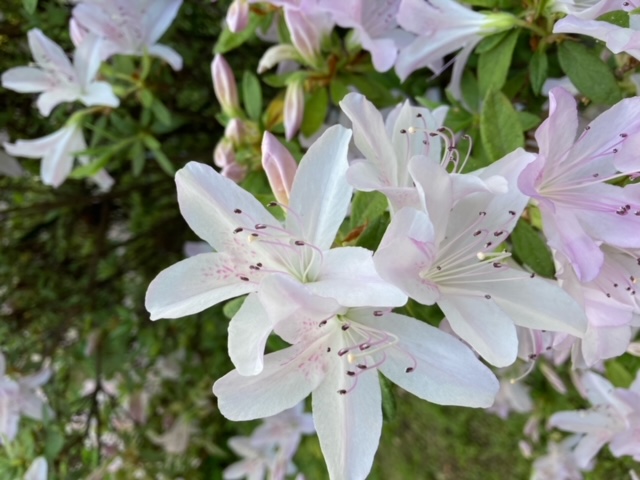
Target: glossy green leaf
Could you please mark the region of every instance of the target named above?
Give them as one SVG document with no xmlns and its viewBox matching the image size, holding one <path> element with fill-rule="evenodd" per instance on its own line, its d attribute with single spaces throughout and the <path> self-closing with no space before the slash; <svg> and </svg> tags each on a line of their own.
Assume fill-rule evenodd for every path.
<svg viewBox="0 0 640 480">
<path fill-rule="evenodd" d="M 535 94 L 539 95 L 542 89 L 542 87 L 548 75 L 548 59 L 546 53 L 538 49 L 533 55 L 529 64 L 529 77 L 532 89 Z"/>
<path fill-rule="evenodd" d="M 511 31 L 499 42 L 492 48 L 480 54 L 478 62 L 478 85 L 481 96 L 490 90 L 501 90 L 506 81 L 510 66 L 515 46 L 518 38 L 519 30 L 516 29 Z"/>
<path fill-rule="evenodd" d="M 320 88 L 311 94 L 306 103 L 303 120 L 300 129 L 303 135 L 309 136 L 315 133 L 324 123 L 329 107 L 329 96 L 326 88 Z"/>
<path fill-rule="evenodd" d="M 527 222 L 519 221 L 512 233 L 510 238 L 513 246 L 513 251 L 514 255 L 519 261 L 528 266 L 536 273 L 542 276 L 550 278 L 554 278 L 555 270 L 551 253 L 549 249 L 539 233 L 530 225 Z"/>
<path fill-rule="evenodd" d="M 254 74 L 249 71 L 245 71 L 243 75 L 242 84 L 243 103 L 248 116 L 255 121 L 258 121 L 262 112 L 262 105 L 263 101 L 262 96 L 262 91 L 259 79 Z"/>
<path fill-rule="evenodd" d="M 481 138 L 485 149 L 492 161 L 496 161 L 516 149 L 524 146 L 524 137 L 517 113 L 514 109 L 511 102 L 505 95 L 498 91 L 490 91 L 485 98 L 480 118 L 480 124 Z"/>
</svg>

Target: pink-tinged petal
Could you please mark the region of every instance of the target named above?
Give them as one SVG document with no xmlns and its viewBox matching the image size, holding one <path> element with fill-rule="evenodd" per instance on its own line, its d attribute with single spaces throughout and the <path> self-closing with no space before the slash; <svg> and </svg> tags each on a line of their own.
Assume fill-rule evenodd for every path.
<svg viewBox="0 0 640 480">
<path fill-rule="evenodd" d="M 333 362 L 332 367 L 319 387 L 313 392 L 312 401 L 313 418 L 329 473 L 330 479 L 335 480 L 349 479 L 364 480 L 370 471 L 379 442 L 382 425 L 381 396 L 378 376 L 375 368 L 358 374 L 358 384 L 344 395 L 338 391 L 350 389 L 353 383 L 352 377 L 345 375 L 344 371 L 346 362 Z"/>
<path fill-rule="evenodd" d="M 148 47 L 147 50 L 148 54 L 161 59 L 168 63 L 174 71 L 180 71 L 183 66 L 183 60 L 181 55 L 172 48 L 162 44 L 155 44 Z"/>
<path fill-rule="evenodd" d="M 316 281 L 306 284 L 310 291 L 317 295 L 335 299 L 340 305 L 348 307 L 388 307 L 405 305 L 408 297 L 400 290 L 381 278 L 374 265 L 371 251 L 360 247 L 343 247 L 332 249 L 324 253 L 322 269 Z"/>
<path fill-rule="evenodd" d="M 458 339 L 438 329 L 406 316 L 390 313 L 378 317 L 370 315 L 360 321 L 380 330 L 389 332 L 398 337 L 398 342 L 395 347 L 385 350 L 386 360 L 379 368 L 386 377 L 409 392 L 425 400 L 439 404 L 486 408 L 492 404 L 499 388 L 499 383 L 493 374 L 475 355 L 465 344 Z M 408 367 L 413 369 L 407 372 Z"/>
<path fill-rule="evenodd" d="M 585 363 L 590 367 L 603 360 L 614 358 L 623 355 L 626 351 L 632 337 L 631 327 L 625 326 L 601 327 L 597 328 L 590 325 L 581 342 L 581 350 Z"/>
<path fill-rule="evenodd" d="M 72 42 L 76 48 L 79 47 L 83 40 L 86 38 L 89 33 L 86 29 L 81 26 L 76 19 L 72 17 L 69 22 L 69 32 Z"/>
<path fill-rule="evenodd" d="M 74 153 L 87 149 L 82 132 L 77 126 L 61 128 L 64 135 L 54 147 L 54 148 L 42 158 L 40 174 L 44 184 L 52 186 L 56 188 L 63 183 L 70 173 L 73 166 Z"/>
<path fill-rule="evenodd" d="M 79 85 L 83 88 L 87 88 L 93 81 L 100 67 L 102 59 L 101 57 L 102 53 L 103 39 L 96 35 L 89 33 L 74 53 L 74 65 L 78 80 Z"/>
<path fill-rule="evenodd" d="M 431 48 L 425 49 L 425 41 L 423 37 L 418 37 L 412 42 L 400 50 L 395 66 L 395 72 L 403 83 L 411 73 L 422 68 L 427 67 L 434 72 L 439 72 L 442 67 L 442 59 L 444 55 L 437 51 L 433 51 Z"/>
<path fill-rule="evenodd" d="M 267 276 L 261 283 L 258 296 L 274 327 L 277 334 L 287 342 L 295 344 L 303 340 L 319 334 L 320 323 L 327 320 L 343 309 L 333 298 L 315 295 L 309 287 L 313 284 L 304 285 L 288 275 L 275 274 Z"/>
<path fill-rule="evenodd" d="M 47 117 L 55 107 L 61 103 L 73 102 L 79 99 L 81 95 L 81 92 L 79 88 L 75 89 L 64 87 L 60 88 L 54 88 L 40 94 L 37 100 L 36 104 L 40 113 L 44 116 Z"/>
<path fill-rule="evenodd" d="M 517 181 L 517 185 L 522 193 L 528 196 L 542 200 L 547 207 L 553 212 L 555 208 L 553 202 L 547 200 L 539 194 L 538 187 L 542 179 L 542 177 L 546 168 L 547 161 L 546 157 L 542 155 L 538 155 L 535 159 L 524 168 Z"/>
<path fill-rule="evenodd" d="M 588 282 L 596 278 L 600 273 L 604 259 L 604 255 L 596 243 L 585 231 L 576 218 L 572 210 L 557 207 L 555 212 L 553 213 L 544 208 L 540 208 L 543 219 L 544 231 L 547 237 L 547 243 L 567 257 L 574 269 L 579 279 L 583 282 Z"/>
<path fill-rule="evenodd" d="M 504 367 L 510 365 L 516 360 L 518 347 L 518 343 L 516 331 L 513 321 L 493 300 L 479 293 L 475 295 L 469 294 L 459 294 L 443 291 L 439 300 L 438 304 L 449 322 L 453 331 L 470 345 L 489 363 L 498 367 Z"/>
<path fill-rule="evenodd" d="M 144 40 L 147 45 L 152 45 L 156 43 L 173 22 L 182 4 L 182 0 L 155 0 L 148 3 L 148 7 L 142 16 L 145 32 L 145 36 Z"/>
<path fill-rule="evenodd" d="M 193 231 L 201 238 L 211 245 L 215 250 L 225 251 L 229 241 L 234 239 L 233 231 L 241 225 L 248 226 L 247 218 L 251 218 L 253 223 L 259 223 L 273 226 L 280 224 L 255 197 L 238 186 L 233 181 L 222 176 L 209 166 L 195 162 L 190 162 L 176 173 L 176 180 L 179 204 L 181 213 Z M 243 213 L 233 213 L 238 210 Z"/>
<path fill-rule="evenodd" d="M 553 89 L 549 93 L 549 117 L 540 125 L 536 131 L 535 137 L 538 143 L 540 152 L 546 159 L 552 159 L 551 163 L 558 161 L 564 153 L 572 147 L 575 140 L 578 127 L 578 114 L 574 97 L 563 88 L 558 87 Z"/>
<path fill-rule="evenodd" d="M 583 437 L 573 451 L 573 456 L 579 468 L 584 469 L 589 469 L 593 459 L 604 445 L 610 440 L 610 434 L 606 432 L 601 432 L 587 435 Z"/>
<path fill-rule="evenodd" d="M 28 158 L 40 158 L 46 155 L 62 141 L 67 138 L 68 131 L 63 128 L 44 137 L 30 140 L 17 140 L 15 144 L 5 143 L 3 145 L 6 151 L 11 155 Z"/>
<path fill-rule="evenodd" d="M 565 431 L 577 433 L 592 434 L 598 434 L 607 433 L 611 427 L 612 423 L 612 418 L 608 415 L 606 411 L 601 412 L 593 410 L 583 410 L 579 411 L 564 411 L 553 414 L 549 420 L 549 427 L 558 428 Z"/>
<path fill-rule="evenodd" d="M 581 377 L 582 385 L 587 398 L 593 405 L 604 405 L 613 403 L 616 401 L 614 397 L 614 386 L 606 379 L 602 377 L 602 376 L 590 371 L 586 371 Z"/>
<path fill-rule="evenodd" d="M 75 72 L 69 59 L 62 48 L 50 39 L 39 29 L 33 29 L 28 32 L 28 40 L 31 51 L 37 64 L 46 70 L 56 70 L 66 74 L 70 79 L 75 79 Z"/>
<path fill-rule="evenodd" d="M 226 418 L 236 421 L 251 420 L 271 416 L 293 407 L 312 392 L 325 378 L 327 367 L 325 357 L 317 358 L 325 349 L 324 338 L 308 344 L 299 344 L 265 356 L 263 370 L 257 375 L 248 377 L 239 375 L 235 369 L 214 383 L 213 392 L 218 398 L 218 406 L 221 412 Z"/>
<path fill-rule="evenodd" d="M 452 181 L 448 172 L 438 163 L 430 161 L 426 158 L 421 156 L 417 156 L 412 158 L 409 164 L 409 170 L 424 201 L 424 206 L 429 214 L 429 218 L 433 226 L 435 233 L 434 243 L 438 246 L 445 236 L 450 214 L 453 203 L 453 194 Z"/>
<path fill-rule="evenodd" d="M 638 32 L 629 28 L 620 27 L 604 21 L 588 20 L 583 20 L 573 16 L 569 16 L 555 23 L 553 33 L 575 33 L 589 36 L 605 42 L 608 48 L 614 53 L 620 53 L 626 51 L 637 58 L 638 55 L 637 39 Z"/>
<path fill-rule="evenodd" d="M 8 70 L 2 74 L 1 81 L 3 87 L 21 93 L 35 93 L 44 91 L 51 87 L 49 77 L 46 72 L 40 69 L 32 67 L 17 67 Z"/>
<path fill-rule="evenodd" d="M 421 277 L 422 273 L 430 268 L 435 258 L 434 230 L 428 214 L 408 207 L 399 211 L 393 218 L 374 256 L 374 261 L 376 269 L 382 278 L 399 288 L 410 297 L 425 305 L 431 305 L 438 300 L 440 293 L 438 287 L 431 281 Z"/>
<path fill-rule="evenodd" d="M 326 130 L 319 139 L 315 141 L 301 160 L 292 186 L 289 205 L 293 212 L 287 216 L 286 223 L 287 230 L 300 234 L 303 240 L 323 250 L 329 249 L 335 238 L 336 232 L 346 216 L 352 193 L 352 189 L 346 181 L 346 172 L 348 167 L 347 154 L 351 131 L 337 124 Z"/>
<path fill-rule="evenodd" d="M 20 400 L 20 410 L 21 414 L 32 419 L 40 421 L 43 419 L 44 413 L 44 408 L 45 404 L 43 400 L 33 392 L 29 392 L 28 394 L 22 394 Z"/>
<path fill-rule="evenodd" d="M 397 174 L 396 155 L 388 136 L 380 112 L 365 96 L 357 93 L 348 93 L 340 103 L 340 107 L 351 121 L 352 125 L 355 145 L 360 150 L 367 160 L 376 166 L 383 184 L 390 186 L 398 185 L 396 180 Z"/>
<path fill-rule="evenodd" d="M 225 58 L 221 54 L 216 54 L 211 65 L 211 70 L 214 90 L 216 97 L 224 111 L 230 114 L 239 110 L 239 104 L 236 81 L 232 70 Z"/>
<path fill-rule="evenodd" d="M 481 40 L 481 36 L 468 42 L 456 55 L 452 70 L 451 80 L 447 88 L 453 97 L 453 98 L 461 100 L 464 102 L 462 92 L 461 81 L 462 83 L 462 77 L 469 57 L 477 45 Z"/>
<path fill-rule="evenodd" d="M 270 319 L 256 294 L 250 294 L 245 300 L 242 306 L 230 321 L 228 332 L 228 349 L 230 357 L 239 374 L 245 376 L 259 374 L 263 367 L 263 359 L 266 342 L 273 328 L 273 324 Z"/>
<path fill-rule="evenodd" d="M 307 15 L 293 9 L 284 9 L 284 16 L 286 24 L 291 36 L 291 41 L 297 50 L 306 61 L 312 65 L 316 62 L 320 48 L 323 33 L 319 25 L 314 22 L 315 19 L 313 15 Z"/>
<path fill-rule="evenodd" d="M 305 104 L 304 99 L 304 89 L 301 81 L 293 81 L 288 84 L 285 92 L 283 118 L 284 117 L 285 138 L 289 141 L 293 138 L 300 128 L 304 114 L 304 108 Z"/>
<path fill-rule="evenodd" d="M 88 106 L 99 105 L 112 107 L 114 108 L 119 106 L 120 102 L 118 98 L 114 93 L 112 87 L 109 83 L 100 81 L 91 83 L 84 91 L 82 95 L 79 99 L 84 105 Z"/>
<path fill-rule="evenodd" d="M 74 7 L 72 14 L 75 20 L 84 28 L 90 32 L 102 37 L 112 39 L 116 39 L 120 34 L 118 26 L 105 11 L 102 10 L 99 6 L 94 4 L 80 3 Z"/>
<path fill-rule="evenodd" d="M 581 338 L 586 331 L 588 322 L 584 311 L 580 305 L 555 282 L 537 277 L 531 278 L 529 273 L 524 272 L 515 267 L 493 270 L 491 278 L 479 285 L 478 289 L 491 295 L 492 300 L 496 302 L 503 311 L 510 315 L 516 325 L 534 329 L 568 333 Z"/>
<path fill-rule="evenodd" d="M 146 294 L 145 305 L 153 320 L 161 318 L 176 318 L 199 312 L 222 301 L 254 291 L 257 287 L 253 283 L 240 280 L 235 271 L 234 266 L 229 256 L 223 253 L 207 253 L 188 258 L 177 263 L 162 271 L 150 284 Z"/>
<path fill-rule="evenodd" d="M 612 440 L 609 445 L 611 452 L 615 457 L 630 456 L 636 461 L 640 460 L 640 428 L 637 424 L 627 430 L 616 435 Z M 635 398 L 636 402 L 640 401 L 640 398 Z M 634 480 L 633 475 L 630 480 Z M 639 477 L 635 476 L 636 480 Z"/>
</svg>

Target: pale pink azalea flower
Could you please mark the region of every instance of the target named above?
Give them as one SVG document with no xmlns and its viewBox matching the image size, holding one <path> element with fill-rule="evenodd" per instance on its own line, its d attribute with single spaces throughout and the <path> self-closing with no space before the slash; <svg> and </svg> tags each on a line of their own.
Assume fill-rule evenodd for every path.
<svg viewBox="0 0 640 480">
<path fill-rule="evenodd" d="M 597 39 L 605 43 L 608 49 L 615 54 L 625 52 L 637 59 L 640 59 L 640 15 L 629 15 L 629 28 L 621 27 L 604 21 L 588 20 L 571 15 L 558 21 L 554 26 L 553 33 L 572 33 L 584 35 Z"/>
<path fill-rule="evenodd" d="M 221 413 L 230 420 L 248 420 L 270 416 L 293 406 L 311 394 L 314 422 L 331 479 L 364 479 L 369 473 L 378 444 L 382 425 L 381 396 L 378 371 L 410 393 L 437 404 L 486 407 L 491 404 L 498 389 L 498 383 L 493 375 L 462 342 L 439 330 L 415 319 L 373 308 L 346 309 L 330 298 L 319 298 L 307 287 L 282 274 L 265 278 L 261 299 L 277 334 L 293 346 L 264 356 L 264 370 L 253 376 L 242 376 L 237 369 L 218 380 L 213 387 Z M 246 342 L 236 347 L 262 354 L 265 345 L 258 338 L 246 338 Z"/>
<path fill-rule="evenodd" d="M 536 459 L 533 464 L 533 468 L 531 480 L 583 480 L 582 470 L 578 465 L 573 449 L 580 438 L 578 435 L 573 435 L 559 443 L 550 441 L 548 445 L 548 453 Z"/>
<path fill-rule="evenodd" d="M 229 439 L 227 443 L 230 449 L 242 459 L 225 468 L 221 475 L 224 480 L 262 480 L 266 478 L 274 478 L 268 476 L 270 468 L 274 461 L 274 452 L 270 445 L 255 445 L 250 437 L 244 437 L 236 436 Z M 278 477 L 273 480 L 283 480 Z"/>
<path fill-rule="evenodd" d="M 640 374 L 628 389 L 616 388 L 607 380 L 592 372 L 587 372 L 583 375 L 582 380 L 586 395 L 593 406 L 588 410 L 558 412 L 550 418 L 549 425 L 565 431 L 582 434 L 573 452 L 578 466 L 583 469 L 588 467 L 593 459 L 604 445 L 609 444 L 609 448 L 615 457 L 630 455 L 635 461 L 640 461 Z"/>
<path fill-rule="evenodd" d="M 321 44 L 324 37 L 328 35 L 333 26 L 330 16 L 324 12 L 310 11 L 304 13 L 298 10 L 287 8 L 284 12 L 285 21 L 291 36 L 291 40 L 294 46 L 304 61 L 311 66 L 318 66 L 320 55 Z"/>
<path fill-rule="evenodd" d="M 85 156 L 77 154 L 87 149 L 82 131 L 81 124 L 73 123 L 65 126 L 53 133 L 41 138 L 29 140 L 19 140 L 15 143 L 4 143 L 3 146 L 8 153 L 15 156 L 30 158 L 42 158 L 40 174 L 43 183 L 58 188 L 66 179 L 72 170 L 74 157 L 77 157 L 80 163 L 87 164 L 90 160 Z M 98 174 L 91 178 L 102 190 L 108 190 L 114 181 L 103 169 Z"/>
<path fill-rule="evenodd" d="M 630 185 L 624 188 L 606 183 L 609 180 L 634 174 L 640 169 L 635 148 L 640 139 L 640 98 L 635 97 L 623 100 L 596 118 L 576 140 L 578 117 L 575 98 L 564 89 L 558 88 L 550 92 L 550 115 L 535 132 L 540 151 L 535 160 L 528 165 L 518 179 L 519 188 L 538 203 L 543 221 L 543 228 L 549 245 L 566 257 L 573 267 L 580 281 L 587 282 L 596 279 L 602 268 L 604 256 L 599 246 L 604 243 L 621 248 L 640 248 L 640 238 L 637 234 L 640 224 L 640 185 Z"/>
<path fill-rule="evenodd" d="M 230 31 L 236 33 L 243 31 L 247 27 L 249 19 L 249 0 L 233 0 L 227 11 L 226 20 L 227 25 Z"/>
<path fill-rule="evenodd" d="M 455 98 L 461 98 L 460 83 L 465 64 L 476 45 L 486 36 L 510 29 L 517 23 L 517 19 L 508 13 L 482 13 L 474 11 L 452 0 L 432 0 L 427 2 L 420 0 L 402 0 L 396 19 L 402 28 L 418 36 L 410 44 L 400 50 L 395 67 L 396 72 L 403 82 L 414 70 L 427 67 L 438 75 L 442 70 L 444 57 L 460 50 L 455 58 L 450 89 Z"/>
<path fill-rule="evenodd" d="M 48 465 L 45 457 L 40 456 L 36 457 L 25 474 L 22 480 L 47 480 L 48 476 Z"/>
<path fill-rule="evenodd" d="M 450 174 L 439 164 L 426 161 L 421 157 L 414 157 L 410 162 L 409 169 L 421 195 L 422 209 L 406 207 L 395 214 L 374 256 L 376 267 L 382 278 L 399 287 L 414 300 L 426 305 L 438 304 L 454 331 L 492 365 L 503 367 L 515 362 L 518 351 L 516 325 L 534 329 L 567 332 L 577 336 L 583 335 L 586 328 L 586 318 L 580 306 L 554 282 L 539 278 L 504 262 L 511 254 L 495 250 L 510 234 L 527 202 L 527 198 L 515 186 L 516 178 L 534 157 L 520 149 L 475 174 L 483 180 L 498 176 L 503 178 L 509 186 L 507 192 L 498 194 L 486 191 L 456 194 Z"/>
<path fill-rule="evenodd" d="M 166 453 L 177 455 L 183 455 L 188 447 L 191 435 L 195 430 L 185 416 L 180 416 L 179 418 L 175 419 L 171 427 L 161 435 L 158 435 L 152 432 L 148 433 L 148 436 L 152 443 L 162 447 Z"/>
<path fill-rule="evenodd" d="M 235 77 L 231 68 L 225 58 L 221 54 L 216 54 L 212 62 L 211 67 L 213 85 L 215 94 L 224 112 L 229 115 L 234 116 L 236 112 L 240 111 L 236 82 Z"/>
<path fill-rule="evenodd" d="M 104 53 L 106 57 L 117 54 L 142 56 L 146 53 L 152 56 L 160 58 L 165 61 L 175 70 L 180 70 L 182 66 L 182 58 L 173 48 L 157 43 L 160 38 L 172 23 L 182 3 L 182 0 L 82 0 L 73 10 L 73 17 L 79 26 L 104 38 Z"/>
<path fill-rule="evenodd" d="M 629 1 L 625 0 L 553 0 L 549 5 L 551 10 L 555 12 L 560 12 L 586 20 L 593 20 L 608 12 L 619 10 L 629 6 Z"/>
<path fill-rule="evenodd" d="M 36 102 L 41 115 L 47 116 L 59 103 L 79 101 L 88 106 L 99 105 L 114 107 L 119 106 L 119 100 L 115 95 L 109 83 L 95 80 L 101 62 L 100 51 L 103 40 L 94 35 L 89 35 L 80 47 L 75 51 L 73 65 L 61 47 L 47 37 L 38 29 L 33 29 L 28 32 L 29 45 L 35 61 L 35 66 L 12 68 L 2 74 L 2 86 L 21 93 L 41 93 Z"/>
<path fill-rule="evenodd" d="M 493 413 L 505 421 L 512 412 L 519 413 L 527 413 L 533 411 L 533 402 L 529 391 L 529 387 L 521 381 L 516 381 L 507 374 L 500 377 L 500 387 L 494 403 L 487 411 Z"/>
<path fill-rule="evenodd" d="M 406 296 L 379 277 L 375 271 L 371 251 L 358 247 L 330 248 L 339 227 L 345 217 L 351 198 L 352 190 L 346 182 L 347 150 L 351 133 L 342 127 L 334 125 L 307 152 L 300 163 L 292 187 L 284 225 L 271 215 L 253 196 L 205 165 L 192 162 L 178 172 L 176 178 L 181 212 L 193 230 L 213 247 L 214 252 L 186 259 L 160 273 L 150 285 L 146 297 L 146 306 L 154 320 L 160 318 L 175 318 L 198 312 L 227 299 L 261 290 L 263 281 L 273 274 L 285 274 L 308 287 L 318 296 L 333 298 L 346 307 L 371 306 L 398 306 L 406 303 Z M 271 322 L 265 320 L 257 297 L 251 294 L 232 320 L 229 329 L 229 349 L 241 358 L 230 357 L 236 366 L 253 352 L 232 346 L 245 344 L 247 336 L 265 341 L 272 328 Z M 250 358 L 249 367 L 242 374 L 255 374 L 262 369 L 261 358 Z"/>
</svg>

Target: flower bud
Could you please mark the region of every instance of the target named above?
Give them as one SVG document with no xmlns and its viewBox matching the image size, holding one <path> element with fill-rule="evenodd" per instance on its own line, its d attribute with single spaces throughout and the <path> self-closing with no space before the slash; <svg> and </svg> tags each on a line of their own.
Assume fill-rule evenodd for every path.
<svg viewBox="0 0 640 480">
<path fill-rule="evenodd" d="M 287 87 L 284 103 L 284 110 L 283 114 L 284 118 L 285 136 L 287 140 L 291 140 L 297 132 L 302 122 L 304 111 L 304 93 L 303 86 L 301 81 L 292 81 Z"/>
<path fill-rule="evenodd" d="M 217 54 L 214 58 L 211 67 L 214 91 L 217 98 L 224 112 L 231 115 L 235 112 L 239 110 L 238 96 L 235 78 L 229 65 L 222 55 Z"/>
<path fill-rule="evenodd" d="M 298 59 L 297 49 L 291 45 L 285 44 L 281 44 L 269 48 L 263 55 L 258 64 L 257 72 L 261 74 L 270 69 L 280 62 L 288 60 L 294 60 Z"/>
<path fill-rule="evenodd" d="M 288 150 L 269 132 L 265 132 L 263 137 L 262 146 L 262 164 L 273 192 L 278 202 L 288 206 L 292 184 L 297 170 L 297 163 Z"/>
<path fill-rule="evenodd" d="M 244 123 L 240 119 L 234 118 L 230 120 L 225 129 L 225 136 L 234 146 L 238 146 L 242 144 L 246 136 L 246 127 Z"/>
<path fill-rule="evenodd" d="M 221 174 L 222 176 L 226 177 L 235 182 L 238 183 L 244 179 L 246 175 L 246 168 L 236 163 L 234 163 L 226 166 L 222 169 Z"/>
<path fill-rule="evenodd" d="M 316 64 L 320 51 L 321 33 L 311 21 L 304 14 L 290 9 L 285 9 L 285 20 L 291 35 L 292 42 L 296 49 L 307 62 L 312 65 Z"/>
<path fill-rule="evenodd" d="M 216 166 L 220 168 L 223 168 L 228 165 L 235 163 L 236 159 L 235 154 L 232 143 L 228 139 L 224 138 L 219 141 L 214 150 L 213 155 L 213 161 Z"/>
<path fill-rule="evenodd" d="M 248 26 L 249 10 L 249 6 L 247 0 L 234 0 L 227 10 L 226 22 L 230 31 L 236 33 L 243 31 Z"/>
</svg>

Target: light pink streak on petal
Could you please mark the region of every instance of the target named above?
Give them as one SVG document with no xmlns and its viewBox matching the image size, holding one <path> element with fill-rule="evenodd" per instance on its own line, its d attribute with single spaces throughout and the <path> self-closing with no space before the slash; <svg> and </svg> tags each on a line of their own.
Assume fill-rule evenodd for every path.
<svg viewBox="0 0 640 480">
<path fill-rule="evenodd" d="M 243 31 L 247 27 L 249 18 L 249 6 L 247 0 L 234 0 L 229 7 L 226 16 L 226 22 L 230 31 L 236 33 Z"/>
<path fill-rule="evenodd" d="M 241 225 L 250 226 L 244 215 L 234 213 L 235 208 L 252 217 L 255 222 L 275 226 L 280 224 L 255 197 L 235 184 L 232 180 L 225 178 L 206 165 L 195 162 L 190 162 L 176 173 L 176 180 L 180 210 L 183 216 L 193 231 L 201 238 L 211 245 L 215 250 L 224 251 L 227 242 L 234 239 L 233 231 Z"/>
<path fill-rule="evenodd" d="M 300 234 L 303 240 L 323 250 L 329 249 L 334 240 L 339 227 L 346 216 L 352 193 L 352 189 L 346 181 L 346 172 L 348 167 L 347 154 L 351 131 L 339 125 L 329 127 L 309 149 L 301 160 L 292 185 L 289 203 L 290 208 L 298 214 L 298 218 L 291 214 L 287 215 L 286 224 L 287 229 Z"/>
<path fill-rule="evenodd" d="M 348 307 L 388 307 L 405 305 L 408 297 L 399 289 L 381 278 L 374 265 L 371 251 L 360 247 L 340 247 L 325 252 L 321 271 L 316 281 L 308 284 L 308 289 L 317 295 L 335 299 L 340 305 Z"/>
<path fill-rule="evenodd" d="M 3 87 L 21 93 L 35 93 L 47 90 L 51 85 L 48 76 L 43 70 L 32 67 L 16 67 L 3 72 L 1 79 Z"/>
<path fill-rule="evenodd" d="M 453 331 L 470 345 L 489 363 L 498 367 L 504 367 L 510 365 L 516 360 L 518 341 L 515 327 L 511 318 L 491 299 L 487 299 L 481 294 L 473 295 L 453 294 L 445 290 L 438 301 L 438 305 L 442 310 L 450 324 Z"/>
<path fill-rule="evenodd" d="M 146 294 L 145 305 L 153 320 L 161 318 L 177 318 L 199 312 L 222 301 L 254 291 L 257 287 L 253 283 L 240 280 L 235 271 L 234 266 L 229 256 L 223 253 L 205 253 L 181 261 L 162 271 L 150 284 Z"/>
<path fill-rule="evenodd" d="M 230 321 L 228 331 L 228 353 L 239 374 L 244 376 L 257 374 L 262 371 L 264 351 L 267 339 L 273 328 L 273 324 L 270 319 L 256 294 L 250 294 L 245 300 L 242 306 Z"/>
<path fill-rule="evenodd" d="M 331 370 L 327 374 L 324 382 L 313 392 L 312 401 L 313 416 L 321 447 L 331 479 L 364 479 L 370 471 L 379 442 L 382 424 L 381 395 L 377 371 L 373 369 L 359 373 L 357 387 L 342 396 L 338 390 L 348 390 L 352 385 L 352 378 L 344 373 L 346 362 L 334 361 Z"/>
<path fill-rule="evenodd" d="M 258 375 L 246 377 L 240 375 L 234 370 L 214 383 L 213 392 L 218 398 L 218 406 L 221 412 L 226 418 L 236 421 L 250 420 L 271 416 L 293 407 L 312 392 L 325 378 L 327 369 L 325 357 L 316 358 L 325 349 L 324 338 L 313 343 L 296 345 L 265 356 L 264 361 L 264 368 Z"/>
<path fill-rule="evenodd" d="M 430 268 L 435 258 L 434 232 L 428 214 L 408 207 L 399 211 L 393 218 L 374 256 L 374 261 L 377 271 L 383 279 L 398 287 L 410 297 L 425 305 L 431 305 L 438 301 L 440 294 L 438 287 L 430 280 L 422 278 L 421 274 Z"/>
<path fill-rule="evenodd" d="M 385 351 L 387 358 L 380 368 L 381 372 L 392 381 L 411 393 L 425 400 L 442 405 L 455 405 L 485 408 L 492 404 L 499 388 L 499 383 L 493 374 L 464 343 L 455 337 L 415 319 L 401 315 L 390 313 L 378 317 L 370 315 L 361 322 L 383 331 L 387 331 L 398 337 L 397 348 L 390 348 Z M 413 371 L 407 372 L 407 368 L 414 367 L 413 358 L 418 362 Z"/>
</svg>

